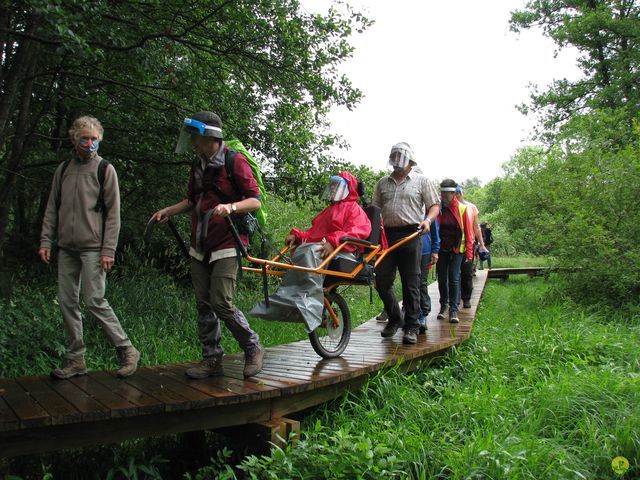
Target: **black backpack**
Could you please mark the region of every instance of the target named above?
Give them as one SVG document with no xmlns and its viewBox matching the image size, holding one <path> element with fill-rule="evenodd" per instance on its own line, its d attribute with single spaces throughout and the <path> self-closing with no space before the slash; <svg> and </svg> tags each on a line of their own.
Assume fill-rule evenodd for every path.
<svg viewBox="0 0 640 480">
<path fill-rule="evenodd" d="M 95 212 L 102 212 L 104 216 L 107 212 L 104 202 L 104 182 L 106 169 L 111 163 L 102 158 L 97 168 L 97 175 L 99 183 L 99 192 L 96 204 L 94 208 Z M 56 200 L 56 208 L 59 209 L 61 204 L 61 192 L 63 177 L 65 172 L 68 167 L 71 160 L 66 160 L 63 164 L 59 177 L 58 192 L 58 196 Z"/>
</svg>

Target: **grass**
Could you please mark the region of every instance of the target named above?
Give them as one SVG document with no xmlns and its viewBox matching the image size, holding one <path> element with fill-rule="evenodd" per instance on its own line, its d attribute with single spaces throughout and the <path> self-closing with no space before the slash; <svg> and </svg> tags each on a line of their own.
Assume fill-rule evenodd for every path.
<svg viewBox="0 0 640 480">
<path fill-rule="evenodd" d="M 492 256 L 492 268 L 526 267 L 538 267 L 553 266 L 553 259 L 545 257 L 518 255 L 516 256 Z M 486 267 L 486 261 L 485 263 L 485 269 Z"/>
<path fill-rule="evenodd" d="M 640 365 L 637 354 L 640 337 L 640 320 L 626 318 L 613 312 L 588 313 L 549 296 L 550 285 L 543 280 L 515 279 L 505 283 L 489 282 L 472 339 L 431 367 L 407 376 L 394 370 L 374 377 L 364 389 L 320 409 L 305 421 L 304 440 L 297 448 L 274 452 L 270 457 L 250 457 L 240 467 L 258 478 L 481 478 L 538 479 L 584 478 L 589 479 L 617 478 L 610 467 L 613 458 L 624 455 L 634 467 L 625 478 L 640 477 Z"/>
</svg>

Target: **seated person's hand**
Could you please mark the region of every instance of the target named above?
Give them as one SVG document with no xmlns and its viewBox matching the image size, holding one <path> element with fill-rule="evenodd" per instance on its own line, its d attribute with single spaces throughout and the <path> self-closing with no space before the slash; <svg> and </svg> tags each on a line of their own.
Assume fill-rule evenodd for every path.
<svg viewBox="0 0 640 480">
<path fill-rule="evenodd" d="M 289 234 L 285 239 L 285 244 L 288 245 L 293 245 L 295 242 L 296 238 L 294 234 Z"/>
<path fill-rule="evenodd" d="M 334 249 L 333 245 L 329 242 L 324 241 L 322 244 L 321 255 L 322 258 L 326 258 Z"/>
</svg>

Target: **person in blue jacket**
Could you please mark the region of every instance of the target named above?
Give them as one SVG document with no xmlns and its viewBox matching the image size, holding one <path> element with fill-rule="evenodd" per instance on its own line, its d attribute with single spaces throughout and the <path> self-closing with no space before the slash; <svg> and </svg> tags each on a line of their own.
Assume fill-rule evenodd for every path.
<svg viewBox="0 0 640 480">
<path fill-rule="evenodd" d="M 429 272 L 432 266 L 437 263 L 440 246 L 439 224 L 437 219 L 431 224 L 429 234 L 422 235 L 422 251 L 420 269 L 420 312 L 418 320 L 419 324 L 419 334 L 425 333 L 427 329 L 426 320 L 431 310 L 431 300 L 429 295 L 427 282 Z"/>
</svg>

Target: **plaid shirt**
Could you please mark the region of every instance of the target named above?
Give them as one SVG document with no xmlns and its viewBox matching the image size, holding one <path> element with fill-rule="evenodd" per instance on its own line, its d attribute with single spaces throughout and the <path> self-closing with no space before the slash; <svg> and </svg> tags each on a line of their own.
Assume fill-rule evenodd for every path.
<svg viewBox="0 0 640 480">
<path fill-rule="evenodd" d="M 397 227 L 420 224 L 424 219 L 428 210 L 432 205 L 441 203 L 433 182 L 423 175 L 410 171 L 406 178 L 399 183 L 391 175 L 383 178 L 377 183 L 373 199 L 373 203 L 381 208 L 385 227 Z"/>
</svg>

